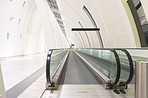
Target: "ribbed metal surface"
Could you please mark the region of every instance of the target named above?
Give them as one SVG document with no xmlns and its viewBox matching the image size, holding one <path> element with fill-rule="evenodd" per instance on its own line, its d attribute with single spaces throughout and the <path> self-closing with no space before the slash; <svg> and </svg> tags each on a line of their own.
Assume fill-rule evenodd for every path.
<svg viewBox="0 0 148 98">
<path fill-rule="evenodd" d="M 79 59 L 79 58 L 72 50 L 70 53 L 66 67 L 65 78 L 64 76 L 65 80 L 64 78 L 64 84 L 99 84 L 99 83 L 88 69 L 84 63 L 83 63 L 81 59 Z"/>
</svg>

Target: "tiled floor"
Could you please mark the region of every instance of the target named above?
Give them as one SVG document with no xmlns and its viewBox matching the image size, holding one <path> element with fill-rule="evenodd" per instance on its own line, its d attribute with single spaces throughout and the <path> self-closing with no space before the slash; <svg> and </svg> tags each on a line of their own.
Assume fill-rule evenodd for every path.
<svg viewBox="0 0 148 98">
<path fill-rule="evenodd" d="M 127 94 L 126 95 L 122 94 L 116 94 L 111 90 L 105 90 L 103 86 L 101 85 L 76 85 L 78 84 L 74 85 L 63 85 L 59 86 L 59 89 L 57 90 L 52 90 L 54 91 L 48 90 L 45 91 L 45 82 L 46 84 L 45 74 L 43 74 L 40 78 L 24 91 L 18 98 L 135 98 L 134 95 L 134 85 L 129 85 L 129 88 L 126 90 L 125 90 Z"/>
<path fill-rule="evenodd" d="M 61 90 L 51 92 L 50 90 L 47 90 L 44 94 L 42 98 L 135 98 L 134 95 L 134 89 L 132 87 L 125 91 L 128 93 L 126 95 L 122 94 L 116 94 L 111 90 L 105 90 L 103 86 L 101 85 L 63 85 L 61 89 Z"/>
<path fill-rule="evenodd" d="M 19 96 L 17 97 L 20 98 L 40 98 L 44 92 L 45 90 L 46 79 L 45 78 L 45 74 L 44 74 L 39 78 L 38 78 L 36 82 L 35 82 L 29 87 Z"/>
<path fill-rule="evenodd" d="M 15 57 L 1 60 L 1 64 L 2 70 L 4 81 L 5 88 L 6 92 L 8 90 L 23 80 L 27 77 L 29 76 L 36 71 L 45 65 L 46 61 L 46 53 L 41 53 L 43 54 L 37 54 L 29 56 Z"/>
</svg>

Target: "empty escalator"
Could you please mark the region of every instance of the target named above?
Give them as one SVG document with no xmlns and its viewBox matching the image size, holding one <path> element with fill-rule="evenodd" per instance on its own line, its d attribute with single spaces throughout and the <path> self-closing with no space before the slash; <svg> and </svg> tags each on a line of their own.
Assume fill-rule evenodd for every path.
<svg viewBox="0 0 148 98">
<path fill-rule="evenodd" d="M 105 88 L 111 89 L 115 87 L 117 87 L 120 77 L 120 63 L 118 55 L 116 51 L 112 49 L 77 49 L 68 51 L 70 50 L 68 49 L 61 49 L 59 50 L 49 50 L 47 60 L 46 71 L 47 85 L 47 89 L 54 89 L 58 87 L 58 84 L 100 84 L 104 84 L 105 86 Z M 93 53 L 92 55 L 91 55 L 86 52 Z"/>
<path fill-rule="evenodd" d="M 65 69 L 64 67 L 63 73 L 66 73 L 61 76 L 62 80 L 61 78 L 62 81 L 59 83 L 63 84 L 61 83 L 66 84 L 99 84 L 99 82 L 89 69 L 87 67 L 84 61 L 83 61 L 78 57 L 74 51 L 70 51 L 68 59 L 67 58 L 67 63 L 65 65 Z"/>
</svg>

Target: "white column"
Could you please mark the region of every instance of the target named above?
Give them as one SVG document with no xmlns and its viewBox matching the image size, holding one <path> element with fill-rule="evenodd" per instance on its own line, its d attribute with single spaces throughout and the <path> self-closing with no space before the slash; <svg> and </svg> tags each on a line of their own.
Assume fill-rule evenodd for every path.
<svg viewBox="0 0 148 98">
<path fill-rule="evenodd" d="M 147 98 L 148 96 L 148 61 L 140 61 L 136 62 L 136 98 Z"/>
<path fill-rule="evenodd" d="M 1 67 L 1 62 L 0 65 L 0 98 L 6 98 L 4 86 L 3 80 Z"/>
</svg>

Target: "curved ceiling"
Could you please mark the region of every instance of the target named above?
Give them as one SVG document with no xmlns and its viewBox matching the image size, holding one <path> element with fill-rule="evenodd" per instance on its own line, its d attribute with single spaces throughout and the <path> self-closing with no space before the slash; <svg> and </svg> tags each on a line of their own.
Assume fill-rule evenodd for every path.
<svg viewBox="0 0 148 98">
<path fill-rule="evenodd" d="M 83 28 L 81 27 L 94 27 L 92 21 L 84 10 L 83 7 L 84 5 L 88 9 L 95 21 L 97 25 L 97 27 L 101 29 L 100 32 L 101 37 L 103 41 L 104 47 L 117 47 L 115 48 L 122 47 L 140 47 L 140 43 L 138 34 L 134 27 L 136 25 L 132 25 L 134 24 L 132 20 L 132 23 L 131 20 L 134 19 L 130 15 L 130 20 L 128 14 L 132 14 L 125 10 L 130 8 L 125 8 L 126 3 L 128 3 L 126 1 L 114 0 L 109 0 L 111 1 L 105 0 L 60 0 L 58 1 L 57 1 L 62 18 L 66 29 L 67 34 L 70 36 L 74 43 L 79 43 L 79 47 L 80 46 L 80 42 L 76 42 L 82 39 L 83 39 L 85 43 L 83 46 L 90 48 L 99 48 L 101 47 L 100 42 L 100 38 L 97 37 L 97 33 L 93 32 L 78 32 L 81 33 L 81 37 L 80 34 L 78 34 L 76 35 L 80 37 L 74 38 L 76 33 L 72 32 L 70 28 L 77 27 Z M 80 26 L 79 21 L 82 25 L 83 26 Z"/>
</svg>

